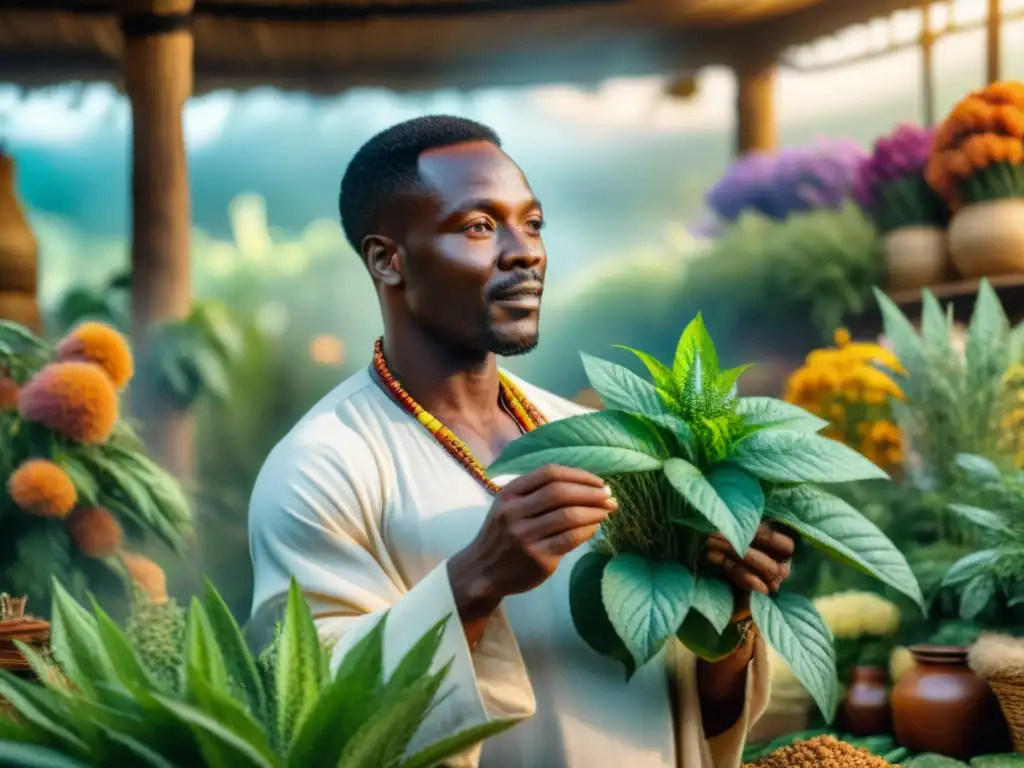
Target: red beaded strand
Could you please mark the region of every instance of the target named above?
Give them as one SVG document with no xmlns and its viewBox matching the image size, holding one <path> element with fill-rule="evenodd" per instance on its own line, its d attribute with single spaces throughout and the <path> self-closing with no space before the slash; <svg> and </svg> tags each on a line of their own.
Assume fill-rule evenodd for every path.
<svg viewBox="0 0 1024 768">
<path fill-rule="evenodd" d="M 421 423 L 442 447 L 466 468 L 472 476 L 493 493 L 497 493 L 501 488 L 487 477 L 485 469 L 475 458 L 466 444 L 431 414 L 421 407 L 402 386 L 389 369 L 384 355 L 382 338 L 378 338 L 374 345 L 373 364 L 374 370 L 396 401 Z M 546 422 L 545 418 L 527 399 L 518 387 L 499 371 L 500 383 L 500 397 L 524 433 L 531 431 Z"/>
</svg>

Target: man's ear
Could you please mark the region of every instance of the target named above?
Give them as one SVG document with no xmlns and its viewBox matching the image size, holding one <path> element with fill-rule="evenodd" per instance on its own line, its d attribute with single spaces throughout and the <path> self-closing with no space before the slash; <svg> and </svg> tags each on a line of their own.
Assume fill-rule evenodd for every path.
<svg viewBox="0 0 1024 768">
<path fill-rule="evenodd" d="M 364 260 L 373 280 L 383 285 L 398 287 L 404 282 L 399 255 L 399 247 L 389 238 L 378 235 L 370 235 L 363 239 L 362 249 Z"/>
</svg>

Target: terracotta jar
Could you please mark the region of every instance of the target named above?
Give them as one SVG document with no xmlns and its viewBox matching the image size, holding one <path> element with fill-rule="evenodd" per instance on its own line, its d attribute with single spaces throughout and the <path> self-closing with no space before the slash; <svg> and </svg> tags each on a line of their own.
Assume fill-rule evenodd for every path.
<svg viewBox="0 0 1024 768">
<path fill-rule="evenodd" d="M 894 688 L 891 697 L 894 731 L 897 741 L 912 753 L 936 753 L 960 760 L 968 760 L 979 755 L 1009 752 L 1009 738 L 1006 723 L 994 694 L 987 682 L 970 670 L 967 665 L 967 648 L 963 646 L 944 646 L 918 645 L 910 648 L 916 665 L 906 672 Z"/>
<path fill-rule="evenodd" d="M 1024 272 L 1024 198 L 1008 198 L 971 204 L 957 211 L 951 220 L 949 230 L 949 248 L 952 261 L 958 271 L 966 278 L 974 278 Z"/>
<path fill-rule="evenodd" d="M 888 274 L 887 289 L 891 291 L 914 290 L 942 283 L 946 279 L 949 266 L 946 231 L 939 226 L 906 226 L 892 231 L 883 237 L 881 242 Z"/>
<path fill-rule="evenodd" d="M 887 671 L 884 667 L 870 666 L 858 666 L 853 668 L 850 683 L 842 706 L 841 717 L 845 731 L 855 736 L 889 735 L 892 731 L 890 700 Z"/>
</svg>

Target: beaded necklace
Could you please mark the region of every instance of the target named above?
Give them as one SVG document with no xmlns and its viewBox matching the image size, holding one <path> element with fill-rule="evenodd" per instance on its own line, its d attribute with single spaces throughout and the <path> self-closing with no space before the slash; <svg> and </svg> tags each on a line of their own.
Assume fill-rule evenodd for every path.
<svg viewBox="0 0 1024 768">
<path fill-rule="evenodd" d="M 473 455 L 467 445 L 435 417 L 419 405 L 403 387 L 390 371 L 383 352 L 383 338 L 378 338 L 374 344 L 373 365 L 374 370 L 394 399 L 423 426 L 448 453 L 460 463 L 472 476 L 492 493 L 497 493 L 501 488 L 487 477 L 485 469 Z M 546 423 L 546 419 L 527 399 L 518 387 L 499 371 L 500 404 L 512 416 L 523 433 L 529 432 Z"/>
</svg>

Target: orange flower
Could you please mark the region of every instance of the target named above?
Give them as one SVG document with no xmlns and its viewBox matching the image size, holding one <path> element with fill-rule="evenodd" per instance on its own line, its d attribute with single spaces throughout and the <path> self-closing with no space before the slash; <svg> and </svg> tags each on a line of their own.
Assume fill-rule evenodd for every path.
<svg viewBox="0 0 1024 768">
<path fill-rule="evenodd" d="M 8 481 L 8 490 L 13 501 L 22 510 L 39 516 L 62 519 L 67 517 L 77 502 L 77 492 L 73 482 L 65 470 L 53 462 L 43 459 L 31 459 L 21 464 L 11 475 Z"/>
<path fill-rule="evenodd" d="M 94 363 L 106 372 L 117 390 L 122 390 L 127 384 L 134 373 L 134 362 L 128 343 L 122 334 L 109 325 L 97 322 L 86 322 L 79 326 L 58 343 L 56 348 L 58 359 L 62 361 L 78 361 Z"/>
<path fill-rule="evenodd" d="M 168 597 L 165 572 L 153 561 L 143 556 L 128 552 L 124 552 L 120 557 L 133 583 L 138 586 L 150 601 L 159 604 L 164 604 L 168 602 Z"/>
<path fill-rule="evenodd" d="M 15 381 L 7 376 L 0 374 L 0 412 L 17 410 L 19 401 L 20 389 Z"/>
<path fill-rule="evenodd" d="M 113 515 L 106 508 L 95 506 L 77 508 L 67 520 L 68 530 L 72 540 L 81 552 L 89 557 L 100 558 L 112 556 L 119 551 L 123 537 L 121 526 Z"/>
<path fill-rule="evenodd" d="M 76 361 L 50 363 L 46 366 L 22 388 L 18 412 L 28 421 L 37 422 L 66 437 L 82 443 L 102 443 L 109 437 L 118 419 L 117 395 L 112 382 L 102 369 L 95 364 Z"/>
<path fill-rule="evenodd" d="M 845 328 L 836 328 L 833 334 L 833 340 L 836 347 L 841 348 L 847 347 L 851 341 L 851 333 Z"/>
</svg>

